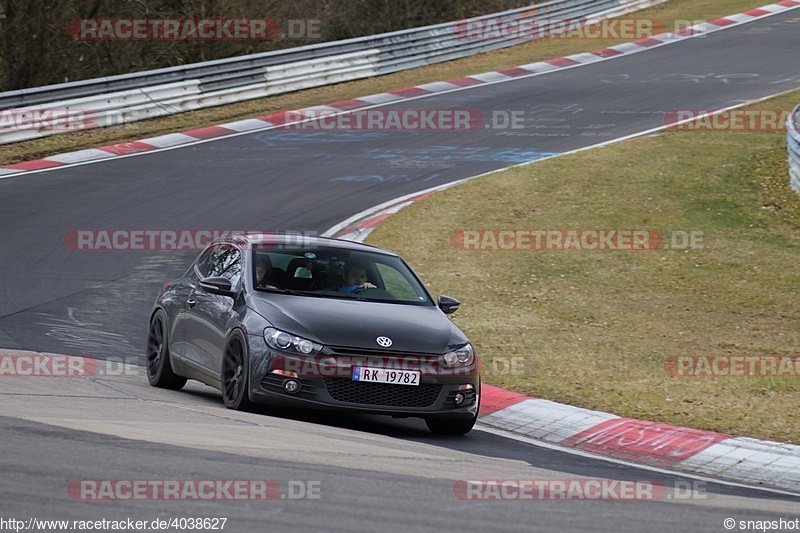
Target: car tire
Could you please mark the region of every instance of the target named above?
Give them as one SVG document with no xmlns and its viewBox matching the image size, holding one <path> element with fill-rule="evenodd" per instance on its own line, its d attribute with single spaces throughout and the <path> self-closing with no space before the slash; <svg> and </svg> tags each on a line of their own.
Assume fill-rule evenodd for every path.
<svg viewBox="0 0 800 533">
<path fill-rule="evenodd" d="M 221 378 L 220 382 L 224 405 L 229 409 L 240 411 L 247 411 L 252 410 L 254 406 L 249 397 L 249 359 L 245 342 L 236 334 L 228 343 L 223 356 Z"/>
<path fill-rule="evenodd" d="M 477 421 L 477 415 L 470 419 L 431 418 L 427 418 L 425 421 L 430 431 L 435 434 L 442 435 L 461 436 L 470 432 Z"/>
<path fill-rule="evenodd" d="M 146 356 L 146 367 L 148 380 L 151 386 L 173 390 L 181 390 L 188 380 L 174 373 L 171 363 L 166 323 L 166 316 L 162 310 L 158 310 L 151 319 L 148 336 Z"/>
</svg>

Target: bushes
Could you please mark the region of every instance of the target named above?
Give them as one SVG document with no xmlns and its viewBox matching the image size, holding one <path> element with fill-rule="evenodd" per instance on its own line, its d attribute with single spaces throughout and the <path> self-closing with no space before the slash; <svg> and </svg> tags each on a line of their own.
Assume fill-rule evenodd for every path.
<svg viewBox="0 0 800 533">
<path fill-rule="evenodd" d="M 5 91 L 228 57 L 324 41 L 343 39 L 458 19 L 529 4 L 524 0 L 245 0 L 0 0 L 0 91 Z M 75 18 L 273 18 L 283 26 L 289 20 L 319 19 L 319 37 L 311 40 L 281 39 L 266 41 L 185 41 L 146 40 L 126 41 L 77 41 L 67 33 L 67 24 Z"/>
</svg>

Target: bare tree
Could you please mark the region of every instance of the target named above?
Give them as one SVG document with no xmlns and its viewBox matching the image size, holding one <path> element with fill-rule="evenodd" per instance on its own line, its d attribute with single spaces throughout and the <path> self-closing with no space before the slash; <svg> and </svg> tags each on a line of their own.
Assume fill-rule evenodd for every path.
<svg viewBox="0 0 800 533">
<path fill-rule="evenodd" d="M 0 91 L 4 91 L 183 64 L 302 45 L 310 42 L 343 39 L 459 19 L 504 9 L 526 5 L 531 2 L 515 0 L 184 0 L 0 0 Z M 320 35 L 311 39 L 231 40 L 75 40 L 68 30 L 80 20 L 95 18 L 233 18 L 242 19 L 265 18 L 276 20 L 283 27 L 291 20 L 301 21 L 318 20 Z"/>
</svg>

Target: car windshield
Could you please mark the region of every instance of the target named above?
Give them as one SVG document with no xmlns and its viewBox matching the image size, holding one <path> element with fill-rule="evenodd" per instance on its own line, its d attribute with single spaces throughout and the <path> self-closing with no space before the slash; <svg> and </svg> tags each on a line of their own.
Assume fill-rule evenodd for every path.
<svg viewBox="0 0 800 533">
<path fill-rule="evenodd" d="M 316 297 L 349 299 L 423 305 L 432 305 L 427 293 L 414 274 L 402 260 L 397 257 L 376 253 L 328 247 L 258 246 L 253 247 L 253 277 L 255 289 L 261 290 Z"/>
</svg>

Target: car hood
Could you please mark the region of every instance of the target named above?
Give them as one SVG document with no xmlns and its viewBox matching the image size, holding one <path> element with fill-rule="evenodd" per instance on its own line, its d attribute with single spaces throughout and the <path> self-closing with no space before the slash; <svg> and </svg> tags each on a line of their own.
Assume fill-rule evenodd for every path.
<svg viewBox="0 0 800 533">
<path fill-rule="evenodd" d="M 251 299 L 251 307 L 277 328 L 309 339 L 324 345 L 369 350 L 417 353 L 444 353 L 450 345 L 467 343 L 467 338 L 437 307 L 298 296 L 273 293 L 259 293 Z M 385 348 L 379 346 L 376 339 L 381 336 L 389 337 L 392 341 L 391 347 Z"/>
</svg>

